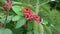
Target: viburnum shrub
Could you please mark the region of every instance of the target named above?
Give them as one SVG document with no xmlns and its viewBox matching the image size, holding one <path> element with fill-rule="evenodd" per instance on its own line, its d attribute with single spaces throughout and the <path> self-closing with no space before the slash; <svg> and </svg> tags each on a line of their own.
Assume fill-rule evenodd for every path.
<svg viewBox="0 0 60 34">
<path fill-rule="evenodd" d="M 14 31 L 14 34 L 15 34 L 16 31 L 18 32 L 19 29 L 19 32 L 21 32 L 21 33 L 18 33 L 21 34 L 22 33 L 22 34 L 27 34 L 28 33 L 31 32 L 31 33 L 35 33 L 35 31 L 38 31 L 38 29 L 41 29 L 39 28 L 39 24 L 40 24 L 40 16 L 38 16 L 38 14 L 35 13 L 35 12 L 33 13 L 33 10 L 27 7 L 21 6 L 17 4 L 13 4 L 17 2 L 12 2 L 12 0 L 6 0 L 5 4 L 4 3 L 2 3 L 2 8 L 4 8 L 4 11 L 1 13 L 3 15 L 3 17 L 2 16 L 0 17 L 0 21 L 1 23 L 0 23 L 0 34 L 13 34 Z M 17 30 L 15 31 L 15 30 Z M 16 34 L 18 34 L 16 33 Z M 5 13 L 4 13 L 5 12 Z"/>
</svg>

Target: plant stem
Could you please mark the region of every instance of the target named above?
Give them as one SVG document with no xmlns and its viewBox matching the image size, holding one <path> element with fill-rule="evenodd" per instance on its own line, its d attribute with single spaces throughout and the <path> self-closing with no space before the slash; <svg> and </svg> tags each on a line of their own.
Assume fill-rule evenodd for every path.
<svg viewBox="0 0 60 34">
<path fill-rule="evenodd" d="M 7 13 L 5 13 L 6 17 L 5 15 L 4 27 L 6 27 L 6 23 L 8 15 L 8 11 L 4 11 Z"/>
<path fill-rule="evenodd" d="M 49 1 L 49 0 L 46 1 L 48 2 L 45 2 L 39 5 L 40 6 L 47 4 Z"/>
<path fill-rule="evenodd" d="M 35 9 L 37 15 L 39 11 L 39 0 L 37 0 L 36 7 L 36 11 Z"/>
<path fill-rule="evenodd" d="M 44 29 L 42 24 L 40 23 L 39 22 L 38 29 L 40 30 L 40 34 L 44 34 Z M 39 5 L 39 0 L 37 0 L 36 6 L 36 10 L 35 10 L 37 15 L 38 15 L 40 6 Z"/>
</svg>

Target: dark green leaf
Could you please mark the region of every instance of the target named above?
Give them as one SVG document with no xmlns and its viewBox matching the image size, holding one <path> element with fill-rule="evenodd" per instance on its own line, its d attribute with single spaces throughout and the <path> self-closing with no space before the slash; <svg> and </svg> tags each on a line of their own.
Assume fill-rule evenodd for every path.
<svg viewBox="0 0 60 34">
<path fill-rule="evenodd" d="M 38 29 L 38 24 L 35 20 L 33 23 L 33 30 L 34 34 L 39 34 Z"/>
<path fill-rule="evenodd" d="M 26 22 L 26 20 L 22 18 L 21 19 L 17 21 L 16 26 L 15 28 L 19 28 L 23 26 Z"/>
<path fill-rule="evenodd" d="M 28 31 L 27 34 L 33 34 L 33 32 L 32 31 Z"/>
<path fill-rule="evenodd" d="M 46 33 L 51 34 L 52 34 L 52 31 L 48 28 L 50 27 L 48 27 L 44 25 L 44 26 Z"/>
<path fill-rule="evenodd" d="M 33 28 L 34 30 L 38 30 L 38 24 L 35 20 L 33 23 Z"/>
<path fill-rule="evenodd" d="M 12 20 L 13 21 L 18 21 L 21 17 L 18 15 L 17 15 L 13 17 Z"/>
<path fill-rule="evenodd" d="M 37 30 L 33 32 L 35 33 L 33 34 L 39 34 L 38 30 Z"/>
<path fill-rule="evenodd" d="M 2 28 L 0 30 L 0 34 L 13 34 L 11 30 L 10 29 L 6 29 Z"/>
<path fill-rule="evenodd" d="M 28 22 L 28 27 L 27 28 L 29 32 L 30 29 L 31 31 L 33 27 L 33 23 L 32 22 Z"/>
<path fill-rule="evenodd" d="M 7 19 L 6 23 L 10 23 L 10 21 L 11 21 L 13 16 L 8 16 Z"/>
</svg>

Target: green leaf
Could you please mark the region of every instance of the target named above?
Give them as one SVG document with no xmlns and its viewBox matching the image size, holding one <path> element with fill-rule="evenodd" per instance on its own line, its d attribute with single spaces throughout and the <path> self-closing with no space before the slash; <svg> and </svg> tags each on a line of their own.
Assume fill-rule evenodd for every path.
<svg viewBox="0 0 60 34">
<path fill-rule="evenodd" d="M 10 23 L 10 21 L 11 21 L 13 16 L 8 16 L 7 19 L 6 23 Z M 0 21 L 2 23 L 4 23 L 5 19 L 6 18 L 1 18 Z"/>
<path fill-rule="evenodd" d="M 38 34 L 40 33 L 36 30 L 35 32 L 34 30 L 34 34 Z"/>
<path fill-rule="evenodd" d="M 13 17 L 12 20 L 13 21 L 18 21 L 21 17 L 18 15 L 17 15 Z"/>
<path fill-rule="evenodd" d="M 4 13 L 0 12 L 0 18 L 3 18 L 5 16 Z"/>
<path fill-rule="evenodd" d="M 8 16 L 7 18 L 7 22 L 5 23 L 10 23 L 10 21 L 11 21 L 13 16 Z"/>
<path fill-rule="evenodd" d="M 39 24 L 35 21 L 33 25 L 33 28 L 34 34 L 44 34 L 44 30 L 42 24 L 40 22 Z"/>
<path fill-rule="evenodd" d="M 10 29 L 6 29 L 2 28 L 0 30 L 0 34 L 13 34 L 11 30 Z"/>
<path fill-rule="evenodd" d="M 39 22 L 39 26 L 38 30 L 39 34 L 44 34 L 44 28 L 42 24 L 40 23 Z"/>
<path fill-rule="evenodd" d="M 13 11 L 18 15 L 23 15 L 21 11 L 23 8 L 22 6 L 21 6 L 16 5 L 12 6 Z"/>
<path fill-rule="evenodd" d="M 45 25 L 49 24 L 48 23 L 48 21 L 47 21 L 43 19 L 42 19 L 41 23 Z"/>
<path fill-rule="evenodd" d="M 20 2 L 12 1 L 14 5 L 15 4 L 23 4 Z"/>
<path fill-rule="evenodd" d="M 6 19 L 2 18 L 0 20 L 1 23 L 4 23 L 4 20 Z"/>
<path fill-rule="evenodd" d="M 28 26 L 27 27 L 28 31 L 31 30 L 32 30 L 33 26 L 33 24 L 30 20 L 30 22 L 28 22 Z"/>
<path fill-rule="evenodd" d="M 49 26 L 48 28 L 45 24 L 44 26 L 46 33 L 51 34 L 52 34 L 52 32 L 49 28 Z"/>
<path fill-rule="evenodd" d="M 0 6 L 0 10 L 4 10 L 4 8 Z"/>
<path fill-rule="evenodd" d="M 21 18 L 21 19 L 17 21 L 16 26 L 16 28 L 19 28 L 23 26 L 26 22 L 27 21 L 23 18 Z"/>
<path fill-rule="evenodd" d="M 27 34 L 33 34 L 33 32 L 32 31 L 28 31 Z"/>
<path fill-rule="evenodd" d="M 38 24 L 35 20 L 33 23 L 33 30 L 34 34 L 39 34 L 38 29 Z"/>
<path fill-rule="evenodd" d="M 35 20 L 33 23 L 33 28 L 34 30 L 38 30 L 38 24 Z"/>
<path fill-rule="evenodd" d="M 0 3 L 5 3 L 5 0 L 0 0 Z"/>
</svg>

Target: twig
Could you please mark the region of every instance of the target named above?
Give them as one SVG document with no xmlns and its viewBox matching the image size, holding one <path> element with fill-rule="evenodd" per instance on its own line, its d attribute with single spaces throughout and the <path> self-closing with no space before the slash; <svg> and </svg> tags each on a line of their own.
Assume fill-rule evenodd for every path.
<svg viewBox="0 0 60 34">
<path fill-rule="evenodd" d="M 39 0 L 37 0 L 36 7 L 36 11 L 35 9 L 37 15 L 39 11 Z"/>
<path fill-rule="evenodd" d="M 7 10 L 5 15 L 7 16 L 5 16 L 4 27 L 6 27 L 6 23 L 8 15 L 8 11 Z"/>
<path fill-rule="evenodd" d="M 41 6 L 48 3 L 50 1 L 48 0 L 48 1 L 41 4 L 38 6 Z"/>
<path fill-rule="evenodd" d="M 38 13 L 39 13 L 39 8 L 41 4 L 39 3 L 39 0 L 37 0 L 37 3 L 36 3 L 36 12 L 38 16 Z M 39 23 L 39 25 L 38 25 L 38 29 L 40 29 L 41 32 L 40 34 L 44 34 L 44 30 L 43 27 L 41 23 Z M 45 3 L 44 3 L 45 4 Z M 40 5 L 39 5 L 40 4 Z"/>
</svg>

